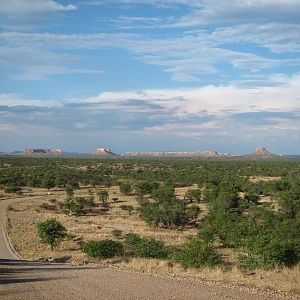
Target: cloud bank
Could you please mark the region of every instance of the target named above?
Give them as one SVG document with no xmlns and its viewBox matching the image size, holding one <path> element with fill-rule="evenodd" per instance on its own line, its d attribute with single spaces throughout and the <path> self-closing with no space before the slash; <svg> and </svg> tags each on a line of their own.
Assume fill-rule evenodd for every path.
<svg viewBox="0 0 300 300">
<path fill-rule="evenodd" d="M 300 138 L 300 75 L 282 79 L 282 86 L 263 87 L 254 89 L 231 85 L 223 86 L 207 86 L 194 89 L 171 89 L 113 92 L 105 92 L 93 97 L 56 103 L 34 100 L 25 100 L 14 95 L 1 95 L 0 99 L 2 104 L 0 108 L 0 136 L 9 133 L 17 137 L 27 135 L 23 128 L 30 129 L 31 135 L 38 137 L 42 131 L 49 133 L 61 139 L 60 147 L 64 144 L 63 139 L 67 140 L 76 133 L 96 138 L 94 141 L 80 147 L 87 152 L 105 137 L 107 143 L 116 145 L 116 139 L 121 139 L 127 146 L 117 147 L 121 151 L 133 150 L 129 145 L 134 140 L 157 143 L 157 147 L 152 145 L 151 150 L 169 150 L 161 149 L 163 140 L 166 144 L 176 139 L 187 142 L 180 145 L 189 148 L 189 143 L 203 150 L 203 145 L 213 141 L 228 141 L 233 147 L 238 143 L 248 145 L 252 139 L 281 144 L 281 149 L 287 151 L 282 141 L 288 139 L 286 146 L 289 146 Z M 50 137 L 47 142 L 54 143 Z M 174 148 L 179 148 L 175 141 Z M 228 145 L 227 150 L 234 150 Z"/>
</svg>

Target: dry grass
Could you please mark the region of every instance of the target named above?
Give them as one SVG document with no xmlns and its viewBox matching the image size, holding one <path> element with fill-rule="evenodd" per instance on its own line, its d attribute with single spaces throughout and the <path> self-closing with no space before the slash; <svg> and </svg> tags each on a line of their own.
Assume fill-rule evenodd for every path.
<svg viewBox="0 0 300 300">
<path fill-rule="evenodd" d="M 179 245 L 191 237 L 197 235 L 197 228 L 189 228 L 182 230 L 173 230 L 161 228 L 151 228 L 140 218 L 137 210 L 137 203 L 134 196 L 120 194 L 118 187 L 112 187 L 109 189 L 110 199 L 119 198 L 117 202 L 110 200 L 109 203 L 110 207 L 108 212 L 104 214 L 100 214 L 96 211 L 84 216 L 80 216 L 70 215 L 59 210 L 59 204 L 64 202 L 65 198 L 65 193 L 59 190 L 51 191 L 51 195 L 47 195 L 47 190 L 39 189 L 35 189 L 35 195 L 45 194 L 43 198 L 29 201 L 23 201 L 12 205 L 8 213 L 12 226 L 10 230 L 10 236 L 18 251 L 24 258 L 37 259 L 50 256 L 55 257 L 58 255 L 70 255 L 69 249 L 73 249 L 71 255 L 79 262 L 85 261 L 86 259 L 79 249 L 78 244 L 71 239 L 62 243 L 52 254 L 47 247 L 39 242 L 36 231 L 36 224 L 40 221 L 49 218 L 55 218 L 65 226 L 72 237 L 83 237 L 85 240 L 114 238 L 112 234 L 113 229 L 121 230 L 125 234 L 133 232 L 144 236 L 162 240 L 169 245 Z M 121 205 L 132 205 L 136 210 L 131 214 L 121 209 Z M 77 190 L 74 196 L 88 196 L 88 188 Z M 95 197 L 95 202 L 98 202 L 97 197 Z M 52 206 L 54 210 L 50 210 Z M 48 206 L 48 209 L 43 208 Z"/>
<path fill-rule="evenodd" d="M 274 176 L 273 177 L 271 176 L 250 176 L 249 179 L 250 182 L 268 181 L 274 181 L 279 180 L 283 177 L 276 176 L 278 177 Z"/>
<path fill-rule="evenodd" d="M 163 240 L 168 245 L 178 245 L 197 234 L 197 229 L 191 228 L 182 231 L 149 227 L 144 221 L 140 219 L 136 211 L 130 215 L 121 209 L 121 205 L 132 205 L 137 208 L 135 197 L 120 194 L 118 187 L 111 187 L 109 191 L 111 200 L 114 196 L 120 199 L 117 203 L 110 201 L 110 208 L 108 213 L 104 215 L 96 214 L 81 216 L 70 215 L 54 210 L 46 210 L 39 206 L 45 203 L 54 206 L 64 201 L 65 193 L 61 190 L 53 190 L 49 196 L 46 189 L 24 190 L 24 196 L 45 195 L 40 199 L 33 199 L 13 204 L 8 211 L 11 226 L 9 230 L 10 239 L 21 256 L 28 259 L 52 258 L 75 263 L 86 263 L 92 261 L 81 253 L 78 238 L 82 237 L 84 240 L 113 238 L 112 229 L 122 230 L 123 234 L 134 232 L 141 235 Z M 172 274 L 197 277 L 203 279 L 243 284 L 256 287 L 276 289 L 300 294 L 300 265 L 291 269 L 287 268 L 272 270 L 260 270 L 253 272 L 247 272 L 239 269 L 235 266 L 233 253 L 227 249 L 223 249 L 221 254 L 225 262 L 225 266 L 213 269 L 193 269 L 185 270 L 180 265 L 166 261 L 151 259 L 133 258 L 111 259 L 103 262 L 121 267 L 165 274 Z M 40 243 L 36 231 L 36 224 L 40 221 L 54 217 L 68 229 L 69 238 L 62 242 L 52 253 L 48 246 Z M 88 196 L 88 188 L 77 190 L 75 196 Z M 180 197 L 184 195 L 186 189 L 194 187 L 176 189 L 176 194 Z M 205 210 L 202 203 L 201 208 Z"/>
<path fill-rule="evenodd" d="M 153 272 L 163 274 L 173 274 L 181 276 L 189 276 L 205 280 L 219 281 L 227 283 L 242 284 L 249 286 L 278 290 L 300 294 L 300 264 L 291 269 L 287 268 L 278 269 L 269 271 L 265 270 L 260 270 L 253 272 L 245 271 L 237 268 L 236 266 L 229 269 L 223 267 L 196 269 L 185 269 L 178 264 L 160 260 L 154 259 L 130 258 L 132 259 L 114 260 L 106 260 L 105 263 L 116 265 L 123 268 L 127 268 L 149 272 Z"/>
</svg>

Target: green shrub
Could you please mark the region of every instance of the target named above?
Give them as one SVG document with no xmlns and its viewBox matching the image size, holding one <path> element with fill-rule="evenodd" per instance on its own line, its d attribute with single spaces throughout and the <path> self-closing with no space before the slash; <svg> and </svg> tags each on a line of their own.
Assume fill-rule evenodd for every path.
<svg viewBox="0 0 300 300">
<path fill-rule="evenodd" d="M 82 252 L 93 258 L 103 259 L 107 258 L 111 258 L 115 256 L 121 256 L 123 253 L 123 245 L 119 242 L 118 242 L 106 239 L 108 240 L 97 241 L 95 240 L 91 240 L 84 243 L 82 247 Z"/>
<path fill-rule="evenodd" d="M 151 238 L 140 237 L 139 235 L 135 234 L 127 234 L 125 238 L 125 244 L 127 248 L 133 255 L 134 256 L 146 258 L 151 258 L 164 259 L 168 257 L 168 251 L 164 244 L 164 242 L 162 241 Z"/>
<path fill-rule="evenodd" d="M 193 200 L 194 200 L 198 203 L 199 203 L 201 199 L 202 193 L 200 189 L 190 189 L 186 191 L 185 197 L 186 197 L 192 201 Z"/>
<path fill-rule="evenodd" d="M 204 227 L 209 228 L 218 236 L 225 247 L 234 248 L 238 248 L 243 244 L 243 240 L 248 236 L 255 235 L 258 230 L 255 222 L 249 218 L 243 216 L 238 213 L 230 213 L 227 211 L 220 211 L 212 211 L 206 216 L 205 223 Z"/>
<path fill-rule="evenodd" d="M 86 212 L 85 208 L 90 208 L 96 205 L 93 199 L 89 198 L 79 197 L 75 197 L 75 200 L 74 198 L 70 199 L 65 203 L 65 207 L 71 212 L 76 214 L 77 215 L 82 215 L 86 214 Z"/>
<path fill-rule="evenodd" d="M 258 203 L 260 199 L 259 195 L 250 193 L 244 195 L 244 199 L 249 202 L 251 202 L 255 204 L 259 204 Z"/>
<path fill-rule="evenodd" d="M 134 210 L 134 207 L 131 205 L 121 205 L 120 208 L 125 211 L 128 212 L 129 216 Z"/>
<path fill-rule="evenodd" d="M 116 229 L 112 229 L 112 231 L 111 232 L 114 237 L 119 238 L 121 237 L 123 232 L 121 231 L 123 230 Z"/>
<path fill-rule="evenodd" d="M 249 236 L 245 241 L 245 251 L 248 254 L 239 256 L 239 262 L 242 267 L 252 269 L 269 267 L 286 266 L 290 267 L 296 264 L 300 261 L 300 250 L 299 239 L 292 239 L 287 237 L 286 239 L 276 235 L 276 233 L 267 231 L 253 236 Z"/>
<path fill-rule="evenodd" d="M 204 241 L 199 238 L 196 238 L 182 245 L 178 253 L 175 257 L 175 260 L 179 262 L 183 267 L 187 268 L 191 268 L 212 267 L 220 264 L 221 260 L 218 253 L 208 243 Z"/>
<path fill-rule="evenodd" d="M 152 192 L 153 190 L 158 188 L 159 187 L 159 183 L 155 182 L 144 181 L 139 183 L 138 182 L 135 186 L 135 189 L 138 193 L 143 194 L 147 194 Z"/>
<path fill-rule="evenodd" d="M 152 198 L 156 200 L 158 203 L 162 203 L 169 200 L 174 198 L 175 196 L 175 191 L 174 187 L 170 186 L 160 186 L 156 188 L 151 192 L 151 194 Z"/>
<path fill-rule="evenodd" d="M 149 224 L 153 226 L 157 226 L 161 224 L 168 228 L 173 227 L 185 226 L 191 221 L 193 221 L 197 218 L 199 213 L 199 209 L 194 207 L 190 207 L 186 206 L 183 202 L 174 195 L 168 194 L 166 190 L 161 190 L 160 189 L 161 193 L 155 195 L 156 199 L 155 202 L 142 198 L 139 200 L 140 208 L 140 212 L 143 219 Z"/>
<path fill-rule="evenodd" d="M 130 194 L 132 191 L 132 186 L 130 184 L 126 183 L 121 183 L 119 187 L 121 193 L 125 194 L 126 195 Z"/>
</svg>

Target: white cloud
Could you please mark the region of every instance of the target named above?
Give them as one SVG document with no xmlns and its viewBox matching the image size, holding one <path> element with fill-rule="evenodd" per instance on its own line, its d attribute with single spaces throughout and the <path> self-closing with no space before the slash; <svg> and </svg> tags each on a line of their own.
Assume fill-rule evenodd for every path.
<svg viewBox="0 0 300 300">
<path fill-rule="evenodd" d="M 72 54 L 70 50 L 76 49 L 85 50 L 89 49 L 120 48 L 130 52 L 133 58 L 148 64 L 161 66 L 165 72 L 170 73 L 173 80 L 178 81 L 201 81 L 205 74 L 223 76 L 224 82 L 228 81 L 226 73 L 220 74 L 219 65 L 224 63 L 235 69 L 254 74 L 275 67 L 300 66 L 300 57 L 284 58 L 275 58 L 267 54 L 261 54 L 248 47 L 247 52 L 238 49 L 234 46 L 246 43 L 253 44 L 267 48 L 273 52 L 279 53 L 300 52 L 300 23 L 289 23 L 293 20 L 277 19 L 275 15 L 273 22 L 279 20 L 283 22 L 259 23 L 257 19 L 245 19 L 248 23 L 239 24 L 239 19 L 230 17 L 236 24 L 232 26 L 223 25 L 209 31 L 203 30 L 182 33 L 182 32 L 170 37 L 154 37 L 137 34 L 114 33 L 82 34 L 21 33 L 17 32 L 0 32 L 0 40 L 2 44 L 0 48 L 0 65 L 13 70 L 14 74 L 9 77 L 19 80 L 32 80 L 45 79 L 48 75 L 74 73 L 87 74 L 100 74 L 102 70 L 92 69 L 77 65 L 78 61 L 84 62 L 86 58 L 84 53 Z M 206 17 L 211 15 L 224 17 L 228 13 L 240 15 L 242 20 L 245 11 L 254 12 L 258 10 L 268 14 L 277 7 L 283 6 L 283 13 L 288 12 L 292 14 L 299 1 L 283 1 L 279 0 L 271 1 L 235 1 L 228 3 L 228 1 L 189 1 L 179 0 L 177 1 L 162 1 L 163 5 L 171 4 L 186 5 L 199 8 L 196 14 L 207 12 Z M 26 13 L 42 10 L 62 11 L 76 9 L 71 5 L 63 5 L 53 1 L 41 0 L 34 0 L 32 6 L 25 5 L 24 1 L 15 0 L 6 4 L 0 4 L 0 9 L 7 12 L 17 10 Z M 126 26 L 136 22 L 148 23 L 154 26 L 159 22 L 159 18 L 153 17 L 129 17 L 123 16 L 116 20 Z M 141 3 L 158 4 L 158 1 L 133 1 L 127 0 L 120 3 Z M 185 16 L 190 21 L 194 19 L 189 16 Z M 207 19 L 200 16 L 202 21 Z M 108 3 L 101 0 L 101 4 Z M 18 2 L 23 2 L 19 7 Z M 114 3 L 119 1 L 109 1 Z M 260 84 L 257 79 L 256 84 Z"/>
<path fill-rule="evenodd" d="M 277 53 L 286 52 L 300 52 L 300 24 L 286 23 L 276 23 L 254 24 L 247 23 L 233 26 L 220 27 L 211 33 L 211 38 L 216 45 L 232 44 L 237 45 L 241 43 L 253 43 L 269 49 L 273 52 Z"/>
<path fill-rule="evenodd" d="M 278 74 L 277 76 L 273 75 L 269 79 L 270 82 L 275 81 L 275 85 L 252 88 L 246 88 L 242 86 L 233 84 L 223 85 L 211 85 L 190 89 L 154 89 L 135 91 L 104 92 L 94 97 L 85 98 L 76 100 L 61 101 L 30 99 L 13 94 L 0 94 L 0 105 L 9 106 L 28 106 L 57 107 L 72 106 L 79 111 L 93 112 L 111 110 L 118 110 L 121 112 L 129 112 L 140 113 L 147 112 L 151 113 L 162 112 L 167 113 L 170 118 L 186 120 L 186 118 L 203 116 L 208 114 L 221 117 L 221 118 L 239 113 L 260 112 L 292 112 L 300 116 L 300 74 L 288 77 Z"/>
<path fill-rule="evenodd" d="M 71 4 L 65 5 L 53 0 L 4 0 L 0 2 L 0 27 L 7 29 L 20 30 L 24 30 L 33 29 L 36 24 L 40 26 L 48 21 L 52 17 L 57 14 L 73 11 L 77 9 L 76 5 Z"/>
<path fill-rule="evenodd" d="M 95 97 L 89 98 L 81 101 L 91 104 L 100 104 L 104 102 L 114 105 L 120 105 L 129 99 L 134 100 L 141 100 L 153 105 L 160 105 L 162 109 L 171 113 L 170 118 L 174 113 L 174 117 L 191 116 L 205 113 L 222 116 L 231 115 L 235 113 L 258 112 L 278 112 L 283 111 L 288 112 L 292 112 L 300 110 L 300 75 L 296 75 L 291 77 L 278 76 L 271 76 L 268 80 L 278 82 L 275 86 L 252 88 L 245 88 L 233 85 L 206 86 L 195 89 L 169 89 L 136 91 L 114 92 L 108 92 L 102 93 Z"/>
<path fill-rule="evenodd" d="M 299 22 L 300 14 L 300 2 L 297 0 L 230 0 L 232 1 L 224 0 L 88 0 L 80 2 L 84 4 L 102 5 L 107 4 L 120 4 L 129 5 L 146 4 L 160 7 L 173 8 L 180 6 L 186 6 L 193 9 L 192 13 L 182 17 L 172 26 L 183 27 L 196 26 L 206 24 L 217 24 L 247 22 L 255 23 L 256 22 L 273 22 L 274 20 L 288 22 Z"/>
<path fill-rule="evenodd" d="M 24 128 L 30 128 L 30 132 L 38 137 L 42 128 L 47 137 L 58 135 L 66 138 L 70 133 L 81 132 L 87 138 L 105 136 L 109 130 L 111 136 L 133 137 L 155 142 L 162 140 L 169 141 L 173 139 L 183 141 L 189 141 L 217 145 L 223 145 L 220 151 L 227 149 L 228 141 L 234 145 L 251 143 L 253 147 L 261 142 L 274 141 L 280 145 L 285 141 L 287 146 L 299 144 L 300 138 L 300 75 L 295 75 L 290 77 L 279 75 L 269 78 L 270 81 L 280 82 L 280 84 L 267 87 L 245 88 L 238 85 L 229 85 L 207 86 L 191 89 L 164 89 L 116 92 L 106 92 L 94 97 L 59 102 L 25 99 L 17 95 L 5 94 L 0 94 L 0 114 L 1 118 L 0 127 L 1 134 L 15 134 L 25 137 Z"/>
<path fill-rule="evenodd" d="M 62 105 L 59 101 L 50 100 L 46 101 L 41 100 L 37 99 L 24 98 L 24 97 L 14 94 L 8 93 L 0 93 L 0 106 L 38 106 L 43 107 L 41 106 L 54 107 L 58 107 Z"/>
<path fill-rule="evenodd" d="M 71 4 L 65 5 L 60 4 L 56 1 L 48 0 L 32 0 L 28 1 L 20 0 L 10 0 L 6 1 L 0 1 L 0 13 L 7 14 L 16 17 L 22 15 L 29 15 L 39 13 L 45 13 L 59 11 L 68 11 L 77 10 L 76 6 Z"/>
<path fill-rule="evenodd" d="M 241 23 L 249 22 L 253 23 L 258 22 L 273 22 L 274 20 L 288 22 L 299 22 L 300 14 L 300 2 L 297 0 L 225 0 L 169 0 L 162 1 L 150 0 L 108 0 L 104 1 L 91 1 L 95 4 L 112 3 L 135 4 L 145 4 L 168 7 L 183 5 L 188 6 L 194 9 L 191 13 L 181 18 L 174 24 L 171 26 L 180 27 L 196 26 L 206 24 L 228 24 L 243 22 Z"/>
<path fill-rule="evenodd" d="M 53 66 L 45 65 L 40 65 L 36 66 L 31 66 L 27 67 L 20 73 L 13 76 L 12 77 L 13 79 L 18 80 L 41 80 L 46 78 L 47 76 L 63 74 L 97 74 L 95 75 L 103 74 L 103 72 L 99 70 L 85 69 L 76 68 L 72 68 L 64 66 L 52 65 Z"/>
<path fill-rule="evenodd" d="M 175 37 L 165 38 L 146 38 L 142 35 L 117 33 L 107 34 L 74 34 L 70 35 L 62 34 L 36 33 L 0 33 L 0 38 L 5 46 L 0 47 L 0 51 L 3 55 L 0 59 L 0 63 L 20 69 L 26 74 L 16 74 L 18 79 L 36 76 L 25 76 L 29 74 L 39 74 L 43 75 L 41 71 L 37 72 L 32 71 L 39 67 L 42 60 L 42 67 L 49 70 L 48 74 L 54 74 L 55 68 L 58 74 L 62 73 L 59 68 L 69 68 L 71 64 L 83 58 L 72 55 L 67 53 L 72 49 L 102 49 L 108 47 L 126 49 L 137 59 L 145 63 L 162 66 L 166 72 L 171 73 L 174 80 L 184 81 L 199 80 L 203 74 L 212 74 L 218 72 L 217 64 L 225 62 L 236 68 L 257 72 L 261 70 L 281 66 L 300 65 L 300 58 L 286 59 L 277 59 L 265 57 L 254 53 L 247 53 L 240 51 L 223 48 L 219 41 L 232 43 L 234 36 L 238 35 L 219 30 L 214 34 L 202 32 L 190 33 Z M 278 48 L 292 40 L 287 39 L 272 44 Z M 264 42 L 263 34 L 258 38 Z M 265 40 L 265 44 L 273 42 Z M 97 73 L 91 69 L 90 73 Z M 76 72 L 75 68 L 70 68 Z"/>
</svg>

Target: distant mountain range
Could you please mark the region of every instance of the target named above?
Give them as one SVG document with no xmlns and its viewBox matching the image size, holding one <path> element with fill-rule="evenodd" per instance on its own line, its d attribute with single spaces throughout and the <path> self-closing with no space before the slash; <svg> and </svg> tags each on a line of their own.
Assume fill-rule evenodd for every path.
<svg viewBox="0 0 300 300">
<path fill-rule="evenodd" d="M 22 151 L 14 151 L 9 153 L 1 152 L 0 150 L 0 156 L 23 156 L 38 157 L 42 156 L 51 157 L 89 157 L 110 158 L 114 157 L 133 158 L 186 158 L 209 159 L 225 159 L 258 160 L 265 160 L 300 159 L 300 155 L 277 155 L 272 153 L 263 147 L 257 147 L 253 153 L 247 154 L 241 154 L 237 155 L 228 153 L 223 153 L 215 151 L 200 151 L 188 152 L 189 151 L 176 152 L 127 152 L 123 154 L 116 154 L 112 152 L 110 148 L 97 148 L 95 152 L 93 153 L 65 152 L 58 149 L 39 149 L 29 148 Z"/>
</svg>

